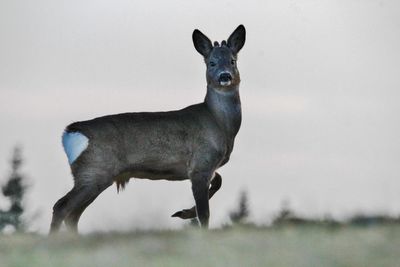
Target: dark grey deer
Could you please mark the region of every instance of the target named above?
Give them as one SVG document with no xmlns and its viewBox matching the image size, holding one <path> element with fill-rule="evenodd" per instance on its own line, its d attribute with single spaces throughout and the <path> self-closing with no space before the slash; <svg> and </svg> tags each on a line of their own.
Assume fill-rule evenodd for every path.
<svg viewBox="0 0 400 267">
<path fill-rule="evenodd" d="M 212 43 L 203 33 L 196 29 L 192 36 L 195 48 L 204 58 L 206 64 L 207 90 L 204 102 L 186 107 L 180 110 L 165 112 L 148 112 L 116 114 L 70 124 L 66 128 L 62 139 L 74 179 L 74 187 L 54 205 L 50 233 L 57 232 L 64 221 L 68 229 L 76 231 L 80 216 L 99 194 L 115 182 L 118 190 L 126 184 L 131 177 L 138 178 L 174 180 L 190 179 L 195 202 L 195 207 L 177 212 L 173 216 L 185 219 L 198 217 L 201 226 L 207 228 L 209 219 L 209 199 L 221 187 L 221 176 L 215 171 L 228 162 L 234 144 L 234 140 L 241 124 L 241 106 L 239 94 L 240 78 L 236 63 L 238 54 L 245 42 L 245 28 L 241 24 L 226 41 Z"/>
</svg>

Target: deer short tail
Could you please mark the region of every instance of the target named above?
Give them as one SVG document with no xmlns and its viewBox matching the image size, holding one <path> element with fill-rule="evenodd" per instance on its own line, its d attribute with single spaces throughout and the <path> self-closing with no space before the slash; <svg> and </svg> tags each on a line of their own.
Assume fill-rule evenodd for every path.
<svg viewBox="0 0 400 267">
<path fill-rule="evenodd" d="M 81 153 L 87 149 L 89 143 L 89 139 L 86 136 L 79 132 L 73 132 L 65 131 L 63 134 L 62 139 L 62 143 L 70 165 L 81 155 Z"/>
</svg>

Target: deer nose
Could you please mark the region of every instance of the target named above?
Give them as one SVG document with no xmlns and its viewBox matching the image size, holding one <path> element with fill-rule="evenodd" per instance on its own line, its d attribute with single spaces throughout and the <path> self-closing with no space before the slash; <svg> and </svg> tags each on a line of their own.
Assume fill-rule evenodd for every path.
<svg viewBox="0 0 400 267">
<path fill-rule="evenodd" d="M 227 72 L 224 72 L 220 74 L 219 78 L 219 82 L 230 82 L 232 80 L 232 76 L 231 74 Z"/>
</svg>

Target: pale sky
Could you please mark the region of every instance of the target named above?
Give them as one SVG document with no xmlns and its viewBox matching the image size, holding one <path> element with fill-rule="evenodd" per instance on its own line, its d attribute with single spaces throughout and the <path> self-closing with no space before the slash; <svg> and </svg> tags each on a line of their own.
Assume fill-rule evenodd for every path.
<svg viewBox="0 0 400 267">
<path fill-rule="evenodd" d="M 400 121 L 397 117 L 400 111 L 400 2 L 395 0 L 301 1 L 288 0 L 262 1 L 123 1 L 51 1 L 13 1 L 1 0 L 0 5 L 0 174 L 2 181 L 7 177 L 11 152 L 16 143 L 22 144 L 26 162 L 24 168 L 32 185 L 27 203 L 31 213 L 41 211 L 31 228 L 48 232 L 52 207 L 56 201 L 71 189 L 73 181 L 60 141 L 63 128 L 71 122 L 121 112 L 173 110 L 202 101 L 206 93 L 205 68 L 202 58 L 194 49 L 191 38 L 192 31 L 197 28 L 214 40 L 223 41 L 241 23 L 247 28 L 247 41 L 239 56 L 238 64 L 242 80 L 240 87 L 243 111 L 243 121 L 230 162 L 220 170 L 223 180 L 222 188 L 211 201 L 211 227 L 218 227 L 227 220 L 228 212 L 235 207 L 241 188 L 248 190 L 251 207 L 251 219 L 258 223 L 268 222 L 278 211 L 283 200 L 289 200 L 293 209 L 305 216 L 323 216 L 327 214 L 342 218 L 356 212 L 379 212 L 400 215 Z M 180 209 L 191 207 L 194 203 L 189 182 L 167 182 L 132 179 L 124 192 L 117 194 L 114 186 L 105 191 L 84 213 L 79 226 L 82 232 L 147 228 L 180 228 L 183 222 L 169 216 Z"/>
</svg>

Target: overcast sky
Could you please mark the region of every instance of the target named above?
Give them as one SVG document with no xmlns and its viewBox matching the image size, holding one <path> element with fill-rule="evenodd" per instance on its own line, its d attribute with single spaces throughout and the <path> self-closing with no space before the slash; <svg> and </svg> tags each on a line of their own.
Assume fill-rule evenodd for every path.
<svg viewBox="0 0 400 267">
<path fill-rule="evenodd" d="M 322 216 L 329 214 L 342 218 L 354 212 L 381 212 L 400 215 L 400 104 L 400 2 L 395 0 L 301 1 L 286 0 L 266 1 L 158 1 L 8 1 L 2 0 L 0 7 L 0 177 L 7 178 L 12 147 L 17 143 L 22 145 L 25 159 L 24 169 L 32 185 L 27 203 L 31 212 L 41 211 L 32 228 L 44 232 L 48 231 L 53 204 L 72 187 L 73 182 L 68 163 L 60 142 L 63 129 L 69 123 L 102 115 L 132 111 L 155 111 L 177 109 L 202 101 L 206 93 L 205 68 L 202 58 L 194 49 L 191 38 L 192 31 L 197 27 L 213 40 L 223 41 L 241 23 L 247 28 L 247 42 L 240 54 L 238 64 L 242 80 L 240 89 L 243 109 L 243 121 L 231 160 L 220 172 L 223 178 L 222 188 L 211 201 L 211 227 L 217 227 L 226 222 L 228 213 L 235 205 L 241 188 L 248 190 L 251 206 L 251 218 L 258 223 L 267 222 L 279 209 L 282 201 L 288 200 L 296 211 L 305 216 Z M 167 182 L 132 179 L 126 190 L 118 195 L 114 186 L 105 191 L 85 212 L 80 223 L 81 232 L 143 228 L 180 228 L 183 222 L 168 216 L 183 208 L 189 208 L 194 203 L 189 182 Z"/>
</svg>

